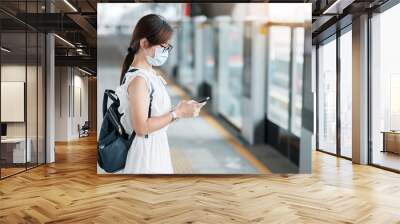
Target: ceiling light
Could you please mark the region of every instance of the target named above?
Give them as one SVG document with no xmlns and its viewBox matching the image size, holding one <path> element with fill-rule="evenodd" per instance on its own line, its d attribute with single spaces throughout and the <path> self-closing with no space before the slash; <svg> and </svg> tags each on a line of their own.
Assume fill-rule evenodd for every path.
<svg viewBox="0 0 400 224">
<path fill-rule="evenodd" d="M 341 0 L 337 0 L 325 10 L 324 11 L 322 14 L 326 14 L 331 13 L 331 11 L 337 7 L 337 5 L 340 1 Z"/>
<path fill-rule="evenodd" d="M 10 53 L 12 51 L 4 47 L 1 47 L 1 51 L 3 51 L 7 53 Z"/>
<path fill-rule="evenodd" d="M 75 45 L 74 45 L 65 39 L 60 36 L 56 34 L 54 34 L 56 37 L 68 45 L 74 48 L 75 48 Z"/>
<path fill-rule="evenodd" d="M 354 2 L 356 0 L 337 0 L 327 8 L 322 14 L 326 15 L 329 14 L 342 14 L 344 9 L 346 8 Z"/>
<path fill-rule="evenodd" d="M 87 71 L 82 69 L 78 67 L 78 71 L 79 70 L 84 73 L 90 76 L 93 75 Z"/>
<path fill-rule="evenodd" d="M 67 1 L 69 0 L 64 0 L 64 1 L 73 11 L 78 12 L 78 10 L 69 2 Z"/>
</svg>

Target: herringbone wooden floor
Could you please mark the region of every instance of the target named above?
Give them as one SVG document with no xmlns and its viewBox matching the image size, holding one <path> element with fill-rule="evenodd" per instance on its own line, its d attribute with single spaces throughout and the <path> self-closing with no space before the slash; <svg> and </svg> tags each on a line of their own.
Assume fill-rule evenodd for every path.
<svg viewBox="0 0 400 224">
<path fill-rule="evenodd" d="M 348 161 L 317 152 L 313 153 L 313 175 L 273 175 L 251 176 L 247 175 L 205 176 L 129 176 L 119 175 L 97 176 L 96 171 L 96 139 L 92 137 L 80 141 L 57 145 L 56 163 L 40 167 L 4 180 L 0 181 L 0 223 L 166 223 L 374 223 L 400 223 L 400 175 L 368 166 L 353 165 Z"/>
</svg>

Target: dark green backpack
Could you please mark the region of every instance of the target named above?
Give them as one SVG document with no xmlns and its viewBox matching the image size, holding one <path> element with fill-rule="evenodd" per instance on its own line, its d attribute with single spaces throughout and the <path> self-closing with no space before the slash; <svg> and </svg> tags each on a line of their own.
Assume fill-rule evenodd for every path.
<svg viewBox="0 0 400 224">
<path fill-rule="evenodd" d="M 107 172 L 115 172 L 120 170 L 124 168 L 126 162 L 127 154 L 134 138 L 135 138 L 136 134 L 134 131 L 130 134 L 127 134 L 120 121 L 123 114 L 119 113 L 118 109 L 120 105 L 120 101 L 115 93 L 115 91 L 107 89 L 104 93 L 103 100 L 103 119 L 100 131 L 97 150 L 98 152 L 98 162 L 99 166 Z M 151 117 L 151 106 L 153 98 L 153 93 L 154 91 L 152 87 L 150 95 L 150 101 L 148 113 L 148 117 Z M 110 106 L 107 109 L 108 102 L 108 98 L 110 98 L 112 102 Z M 132 69 L 127 72 L 133 72 L 138 69 Z M 147 134 L 145 137 L 148 138 Z"/>
</svg>

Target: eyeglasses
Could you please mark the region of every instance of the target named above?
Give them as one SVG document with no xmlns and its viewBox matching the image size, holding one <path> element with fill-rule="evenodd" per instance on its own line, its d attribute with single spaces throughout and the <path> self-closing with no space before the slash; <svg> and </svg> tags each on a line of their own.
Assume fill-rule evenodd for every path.
<svg viewBox="0 0 400 224">
<path fill-rule="evenodd" d="M 173 48 L 173 46 L 169 44 L 166 44 L 166 46 L 164 45 L 159 45 L 163 48 L 163 52 L 168 51 L 169 54 L 172 50 Z"/>
</svg>

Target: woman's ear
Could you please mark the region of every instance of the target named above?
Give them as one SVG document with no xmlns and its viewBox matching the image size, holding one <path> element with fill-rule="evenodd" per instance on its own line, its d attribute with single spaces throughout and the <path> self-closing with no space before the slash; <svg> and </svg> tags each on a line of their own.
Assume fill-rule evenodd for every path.
<svg viewBox="0 0 400 224">
<path fill-rule="evenodd" d="M 148 44 L 149 46 L 148 41 L 146 38 L 142 38 L 141 40 L 140 38 L 140 47 L 144 49 L 148 48 Z"/>
</svg>

